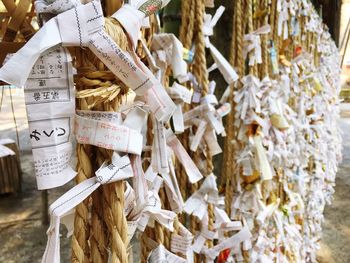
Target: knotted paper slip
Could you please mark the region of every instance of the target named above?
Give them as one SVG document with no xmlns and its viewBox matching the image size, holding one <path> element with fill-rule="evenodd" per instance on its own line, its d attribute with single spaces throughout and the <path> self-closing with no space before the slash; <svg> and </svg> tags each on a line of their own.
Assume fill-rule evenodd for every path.
<svg viewBox="0 0 350 263">
<path fill-rule="evenodd" d="M 54 18 L 50 20 L 36 33 L 27 44 L 12 57 L 0 70 L 0 79 L 8 83 L 19 87 L 23 87 L 32 67 L 41 54 L 47 50 L 59 45 L 66 46 L 76 46 L 87 47 L 126 85 L 134 90 L 137 95 L 142 96 L 147 95 L 146 98 L 150 105 L 150 108 L 158 120 L 168 120 L 172 114 L 176 107 L 165 91 L 160 83 L 140 60 L 121 50 L 118 46 L 106 33 L 103 29 L 104 25 L 104 19 L 100 2 L 93 1 L 85 5 L 80 5 L 58 15 Z M 122 25 L 126 27 L 131 28 L 130 22 L 122 19 L 122 15 L 118 15 L 119 10 L 114 16 L 120 20 Z M 122 14 L 127 9 L 132 9 L 132 7 L 125 5 L 120 10 Z M 142 18 L 145 18 L 145 13 L 140 12 L 143 14 Z"/>
<path fill-rule="evenodd" d="M 50 212 L 50 226 L 47 232 L 48 240 L 45 252 L 42 261 L 44 263 L 60 263 L 60 246 L 59 229 L 61 218 L 68 214 L 80 203 L 96 190 L 101 185 L 110 183 L 129 178 L 133 176 L 133 170 L 128 155 L 121 157 L 114 153 L 112 160 L 112 163 L 108 166 L 105 162 L 96 172 L 96 176 L 88 179 L 82 182 L 68 191 L 51 205 L 49 210 Z"/>
</svg>

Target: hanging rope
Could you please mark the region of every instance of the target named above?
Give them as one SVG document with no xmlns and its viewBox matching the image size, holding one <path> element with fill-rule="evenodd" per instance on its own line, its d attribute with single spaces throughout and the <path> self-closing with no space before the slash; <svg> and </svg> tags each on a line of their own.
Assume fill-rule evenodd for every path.
<svg viewBox="0 0 350 263">
<path fill-rule="evenodd" d="M 127 249 L 128 245 L 127 234 L 127 222 L 124 213 L 124 186 L 122 181 L 103 186 L 103 190 L 94 192 L 93 198 L 91 216 L 91 226 L 89 222 L 89 208 L 90 198 L 77 206 L 75 220 L 74 234 L 72 240 L 72 262 L 89 262 L 89 257 L 94 262 L 105 262 L 108 257 L 107 248 L 110 247 L 111 256 L 112 262 L 127 262 Z M 78 71 L 89 72 L 81 75 L 77 82 L 77 90 L 84 90 L 77 94 L 78 98 L 86 97 L 84 99 L 80 99 L 78 104 L 80 109 L 88 110 L 93 108 L 106 111 L 116 111 L 120 102 L 120 97 L 125 95 L 127 90 L 123 89 L 118 86 L 114 76 L 106 72 L 105 66 L 90 51 L 80 51 L 82 55 L 78 57 Z M 90 160 L 94 159 L 92 153 L 92 147 L 87 145 L 78 145 L 77 158 L 78 156 L 78 168 L 77 183 L 83 181 L 92 176 L 93 172 L 93 165 Z M 125 51 L 127 47 L 127 38 L 121 26 L 113 19 L 106 19 L 105 27 L 106 31 L 119 46 Z M 105 160 L 109 160 L 112 152 L 104 149 L 98 149 L 96 167 Z M 109 92 L 108 96 L 103 101 L 99 95 L 104 92 Z M 106 234 L 103 230 L 106 227 L 108 230 Z M 106 89 L 114 86 L 116 89 Z M 108 245 L 107 240 L 111 240 Z"/>
<path fill-rule="evenodd" d="M 233 200 L 233 196 L 235 191 L 235 183 L 236 169 L 234 152 L 234 148 L 237 142 L 235 138 L 235 133 L 232 118 L 234 118 L 235 110 L 235 105 L 233 101 L 233 87 L 230 94 L 230 100 L 233 115 L 229 121 L 228 135 L 225 141 L 227 145 L 228 153 L 227 167 L 226 171 L 225 198 L 225 206 L 227 214 L 230 216 L 231 212 L 231 205 Z M 233 26 L 233 30 L 235 31 L 235 38 L 232 39 L 233 42 L 236 42 L 235 47 L 236 51 L 231 50 L 232 54 L 235 54 L 235 67 L 240 78 L 244 75 L 244 68 L 243 47 L 244 43 L 243 34 L 243 24 L 244 26 L 242 10 L 243 0 L 237 0 L 234 7 L 235 13 L 235 18 Z M 238 80 L 237 86 L 239 89 L 240 83 Z"/>
</svg>

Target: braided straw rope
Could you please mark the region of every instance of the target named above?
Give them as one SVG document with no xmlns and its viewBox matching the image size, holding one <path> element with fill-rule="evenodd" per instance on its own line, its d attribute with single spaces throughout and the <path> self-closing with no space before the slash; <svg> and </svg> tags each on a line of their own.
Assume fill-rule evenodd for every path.
<svg viewBox="0 0 350 263">
<path fill-rule="evenodd" d="M 90 252 L 89 244 L 88 242 L 90 234 L 90 230 L 91 226 L 89 220 L 89 210 L 90 198 L 88 198 L 77 206 L 75 215 L 74 224 L 74 232 L 72 238 L 72 254 L 71 258 L 72 262 L 89 262 Z M 89 145 L 85 145 L 77 144 L 77 172 L 76 183 L 79 183 L 89 178 L 93 175 L 93 163 L 90 161 L 94 159 L 92 149 L 93 147 Z M 84 71 L 93 64 L 87 60 L 85 51 L 80 50 L 76 53 L 77 57 L 77 67 L 79 71 Z M 87 110 L 89 109 L 89 105 L 91 102 L 91 98 L 85 98 L 78 100 L 77 107 L 78 109 Z M 78 91 L 85 88 L 84 84 L 78 81 L 77 83 L 77 89 Z"/>
<path fill-rule="evenodd" d="M 208 203 L 208 229 L 209 231 L 213 231 L 214 229 L 214 221 L 215 217 L 214 210 L 214 205 L 210 203 L 209 205 Z M 209 148 L 207 148 L 207 160 L 206 158 L 207 166 L 207 173 L 208 175 L 212 173 L 214 169 L 212 158 L 211 154 L 210 153 Z M 210 248 L 214 246 L 214 244 L 213 240 L 207 240 L 207 246 Z"/>
<path fill-rule="evenodd" d="M 104 206 L 104 219 L 109 231 L 111 238 L 110 251 L 111 249 L 111 258 L 112 262 L 120 262 L 124 263 L 128 262 L 127 250 L 128 246 L 127 225 L 127 221 L 124 212 L 124 184 L 122 180 L 115 183 L 103 186 Z M 106 31 L 111 34 L 112 39 L 117 42 L 121 49 L 126 50 L 128 44 L 127 37 L 124 32 L 123 29 L 117 21 L 111 19 L 106 25 Z M 105 104 L 104 109 L 108 111 L 113 110 L 117 110 L 110 107 L 112 104 Z"/>
<path fill-rule="evenodd" d="M 194 36 L 196 48 L 194 60 L 192 69 L 193 73 L 199 84 L 202 88 L 202 94 L 208 94 L 208 84 L 206 62 L 205 51 L 204 36 L 202 30 L 204 15 L 204 4 L 202 0 L 193 0 L 191 8 L 195 9 L 195 14 L 194 18 L 195 28 Z M 190 227 L 191 232 L 194 233 L 198 230 L 198 226 L 199 224 L 198 220 L 195 216 L 191 216 Z M 197 167 L 200 163 L 200 155 L 199 151 L 194 152 L 192 157 Z M 198 183 L 190 184 L 191 191 L 190 195 L 198 190 Z M 198 262 L 200 259 L 200 255 L 195 255 L 195 262 Z"/>
</svg>

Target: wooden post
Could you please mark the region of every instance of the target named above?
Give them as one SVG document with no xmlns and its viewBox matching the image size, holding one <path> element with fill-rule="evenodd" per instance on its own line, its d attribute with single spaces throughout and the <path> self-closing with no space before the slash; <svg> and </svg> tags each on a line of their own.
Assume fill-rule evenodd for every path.
<svg viewBox="0 0 350 263">
<path fill-rule="evenodd" d="M 41 210 L 42 216 L 41 214 L 42 225 L 46 225 L 45 226 L 49 224 L 48 207 L 48 192 L 47 190 L 43 190 L 42 192 L 41 190 L 41 201 L 42 201 L 41 206 Z"/>
</svg>

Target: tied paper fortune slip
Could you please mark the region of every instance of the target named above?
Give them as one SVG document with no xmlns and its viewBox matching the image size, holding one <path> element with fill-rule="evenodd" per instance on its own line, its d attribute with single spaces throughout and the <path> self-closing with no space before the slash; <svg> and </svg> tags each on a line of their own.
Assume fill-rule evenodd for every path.
<svg viewBox="0 0 350 263">
<path fill-rule="evenodd" d="M 39 58 L 32 69 L 24 90 L 29 130 L 29 137 L 31 142 L 37 185 L 39 190 L 52 188 L 60 186 L 66 183 L 75 177 L 76 173 L 70 166 L 72 151 L 72 144 L 71 142 L 73 121 L 75 110 L 75 104 L 73 74 L 73 68 L 69 52 L 61 47 L 47 53 Z"/>
<path fill-rule="evenodd" d="M 114 153 L 112 159 L 112 163 L 108 166 L 105 162 L 96 172 L 96 176 L 88 179 L 75 186 L 54 202 L 50 207 L 50 215 L 51 219 L 49 228 L 47 232 L 48 240 L 44 255 L 42 259 L 42 263 L 60 263 L 60 249 L 59 228 L 61 219 L 70 214 L 70 211 L 73 209 L 90 195 L 98 188 L 102 185 L 108 184 L 128 178 L 133 177 L 133 172 L 128 155 L 121 157 Z"/>
<path fill-rule="evenodd" d="M 140 60 L 121 50 L 118 46 L 106 33 L 103 29 L 104 25 L 104 19 L 100 1 L 93 1 L 84 5 L 80 5 L 58 15 L 49 21 L 27 42 L 25 46 L 9 59 L 9 60 L 0 70 L 0 79 L 8 83 L 19 87 L 23 87 L 32 67 L 41 54 L 49 49 L 59 45 L 89 47 L 91 50 L 125 85 L 133 89 L 138 96 L 146 96 L 151 105 L 151 111 L 155 113 L 157 119 L 162 120 L 168 120 L 174 111 L 176 107 L 160 84 L 153 75 Z"/>
<path fill-rule="evenodd" d="M 111 16 L 115 18 L 122 24 L 124 28 L 127 32 L 131 40 L 133 47 L 136 48 L 137 42 L 139 38 L 141 28 L 144 23 L 143 22 L 144 19 L 154 13 L 168 4 L 171 0 L 131 0 L 128 4 L 124 4 L 116 13 Z"/>
</svg>

